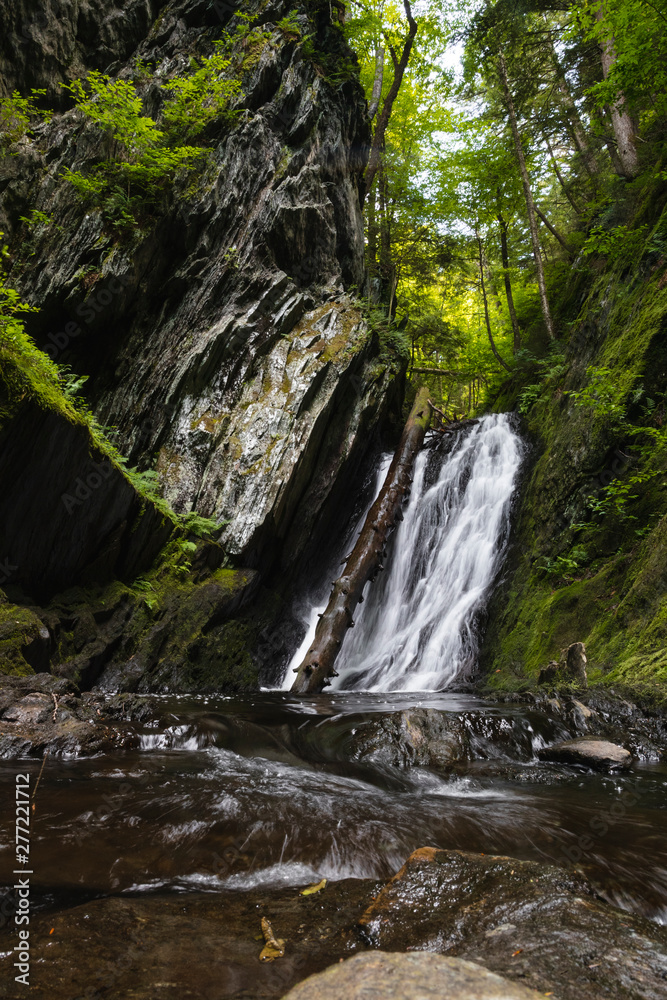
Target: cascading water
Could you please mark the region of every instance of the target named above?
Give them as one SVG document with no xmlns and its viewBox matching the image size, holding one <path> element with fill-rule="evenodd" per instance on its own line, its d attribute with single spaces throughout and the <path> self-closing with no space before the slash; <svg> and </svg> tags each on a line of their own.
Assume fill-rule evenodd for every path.
<svg viewBox="0 0 667 1000">
<path fill-rule="evenodd" d="M 354 630 L 349 631 L 337 660 L 338 675 L 331 687 L 346 690 L 389 691 L 439 691 L 467 673 L 477 654 L 476 620 L 501 563 L 507 541 L 510 503 L 524 448 L 506 414 L 486 416 L 472 427 L 460 432 L 450 449 L 443 451 L 441 442 L 422 451 L 416 461 L 411 497 L 402 522 L 391 541 L 384 574 L 366 590 L 366 601 L 358 608 Z M 292 685 L 293 673 L 313 638 L 319 607 L 311 615 L 309 631 L 287 671 L 284 687 Z"/>
</svg>

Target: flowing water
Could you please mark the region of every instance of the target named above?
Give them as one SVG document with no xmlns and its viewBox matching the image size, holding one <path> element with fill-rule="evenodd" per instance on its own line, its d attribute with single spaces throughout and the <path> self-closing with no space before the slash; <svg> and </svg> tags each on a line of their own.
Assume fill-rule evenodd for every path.
<svg viewBox="0 0 667 1000">
<path fill-rule="evenodd" d="M 387 879 L 415 848 L 431 845 L 568 865 L 578 862 L 608 900 L 662 923 L 667 922 L 667 825 L 664 821 L 667 772 L 664 757 L 644 745 L 631 772 L 602 776 L 538 761 L 538 748 L 575 734 L 567 721 L 529 704 L 496 704 L 465 694 L 433 691 L 464 675 L 475 661 L 479 613 L 500 569 L 522 447 L 507 417 L 489 417 L 459 436 L 450 447 L 435 443 L 418 458 L 410 503 L 390 546 L 384 579 L 369 595 L 341 652 L 339 690 L 301 699 L 282 691 L 265 691 L 248 698 L 156 697 L 151 721 L 136 725 L 141 747 L 93 759 L 47 759 L 38 789 L 33 820 L 33 905 L 53 915 L 90 900 L 111 897 L 163 901 L 214 895 L 222 904 L 283 886 L 291 891 L 322 879 Z M 421 758 L 405 735 L 423 720 L 438 719 L 463 750 L 443 763 Z M 12 884 L 13 826 L 4 823 L 0 851 L 4 883 Z M 0 763 L 2 791 L 12 797 L 17 763 Z M 210 996 L 256 996 L 240 971 L 229 991 Z M 40 760 L 19 763 L 36 781 Z"/>
<path fill-rule="evenodd" d="M 384 692 L 441 690 L 465 676 L 475 666 L 477 650 L 477 622 L 486 597 L 501 564 L 508 535 L 510 504 L 524 449 L 506 414 L 488 416 L 456 435 L 455 442 L 434 438 L 416 459 L 411 496 L 403 520 L 391 540 L 386 561 L 387 570 L 376 583 L 367 585 L 363 602 L 355 616 L 355 629 L 348 632 L 337 661 L 338 678 L 333 681 L 334 689 Z M 326 605 L 326 596 L 309 611 L 306 637 L 295 654 L 283 682 L 283 690 L 291 686 L 294 671 L 313 640 L 318 615 Z M 376 494 L 390 459 L 386 455 L 378 476 Z"/>
</svg>

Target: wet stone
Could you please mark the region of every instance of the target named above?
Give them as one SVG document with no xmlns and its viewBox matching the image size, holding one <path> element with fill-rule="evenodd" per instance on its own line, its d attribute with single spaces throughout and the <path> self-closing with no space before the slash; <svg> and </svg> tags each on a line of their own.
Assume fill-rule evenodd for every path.
<svg viewBox="0 0 667 1000">
<path fill-rule="evenodd" d="M 379 953 L 358 955 L 309 978 L 291 990 L 283 1000 L 339 1000 L 344 997 L 348 1000 L 369 1000 L 376 997 L 381 1000 L 440 1000 L 448 997 L 465 1000 L 534 1000 L 542 994 L 500 977 L 477 964 L 455 958 L 441 956 L 425 952 L 412 953 Z"/>
<path fill-rule="evenodd" d="M 649 921 L 600 902 L 591 884 L 577 873 L 554 866 L 510 858 L 425 847 L 414 852 L 396 875 L 385 885 L 359 921 L 359 934 L 369 944 L 384 951 L 415 950 L 452 954 L 482 964 L 494 972 L 544 992 L 552 992 L 562 1000 L 600 1000 L 609 996 L 647 1000 L 662 1000 L 667 972 L 667 930 Z"/>
<path fill-rule="evenodd" d="M 566 741 L 538 750 L 538 755 L 542 760 L 568 764 L 582 765 L 602 771 L 629 768 L 632 763 L 632 754 L 622 747 L 608 741 L 589 737 Z"/>
</svg>

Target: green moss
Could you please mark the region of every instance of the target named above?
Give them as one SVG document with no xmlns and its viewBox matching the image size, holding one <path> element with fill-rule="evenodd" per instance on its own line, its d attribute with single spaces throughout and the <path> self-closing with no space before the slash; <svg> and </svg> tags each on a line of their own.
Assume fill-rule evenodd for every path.
<svg viewBox="0 0 667 1000">
<path fill-rule="evenodd" d="M 34 671 L 23 655 L 26 646 L 33 640 L 38 637 L 42 624 L 35 614 L 27 608 L 15 605 L 8 602 L 0 595 L 0 673 L 19 676 L 32 675 Z"/>
<path fill-rule="evenodd" d="M 570 331 L 563 363 L 554 378 L 545 379 L 525 420 L 528 433 L 535 444 L 533 463 L 525 476 L 508 586 L 493 598 L 483 660 L 489 687 L 515 689 L 535 684 L 539 671 L 573 641 L 586 643 L 590 682 L 656 691 L 666 682 L 667 602 L 667 458 L 661 439 L 664 416 L 661 403 L 650 413 L 646 403 L 664 399 L 667 392 L 667 294 L 658 271 L 639 267 L 630 274 L 619 265 L 589 271 L 590 291 Z M 577 405 L 572 394 L 589 386 L 591 366 L 610 371 L 607 377 L 628 413 L 619 421 L 594 407 Z M 620 485 L 642 475 L 651 476 L 628 491 L 627 510 L 618 512 L 612 502 L 591 520 L 590 495 L 604 498 L 609 483 Z M 556 573 L 578 548 L 587 550 L 586 565 Z M 636 432 L 642 425 L 649 426 L 651 437 Z M 550 577 L 538 567 L 552 567 Z M 513 402 L 506 396 L 498 406 Z"/>
</svg>

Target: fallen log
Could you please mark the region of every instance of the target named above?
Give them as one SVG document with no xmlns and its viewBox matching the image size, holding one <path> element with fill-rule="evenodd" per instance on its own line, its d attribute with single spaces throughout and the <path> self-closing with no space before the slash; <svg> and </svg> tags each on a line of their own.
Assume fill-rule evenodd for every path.
<svg viewBox="0 0 667 1000">
<path fill-rule="evenodd" d="M 378 498 L 371 508 L 352 552 L 346 561 L 343 573 L 334 583 L 328 605 L 319 621 L 313 642 L 300 666 L 295 669 L 297 676 L 292 687 L 292 693 L 311 693 L 321 691 L 335 674 L 334 665 L 346 632 L 353 624 L 353 613 L 362 596 L 364 585 L 382 569 L 382 558 L 389 533 L 401 516 L 401 506 L 411 480 L 411 470 L 430 423 L 431 411 L 428 398 L 429 390 L 425 387 L 419 391 Z"/>
</svg>

